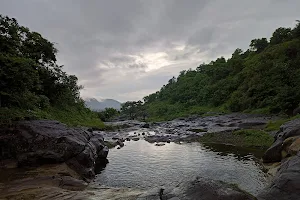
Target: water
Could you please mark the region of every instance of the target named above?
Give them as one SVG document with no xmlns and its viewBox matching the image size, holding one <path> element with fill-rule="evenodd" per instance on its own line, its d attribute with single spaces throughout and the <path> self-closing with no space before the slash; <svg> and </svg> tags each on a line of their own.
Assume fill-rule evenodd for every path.
<svg viewBox="0 0 300 200">
<path fill-rule="evenodd" d="M 260 152 L 249 153 L 246 151 L 229 146 L 216 145 L 212 146 L 204 146 L 198 143 L 182 144 L 171 143 L 164 146 L 156 146 L 143 140 L 126 142 L 123 148 L 110 150 L 108 157 L 109 162 L 103 171 L 97 175 L 96 180 L 99 184 L 114 187 L 129 187 L 147 189 L 162 186 L 173 186 L 184 181 L 188 181 L 192 180 L 197 176 L 223 181 L 236 184 L 241 188 L 255 195 L 267 185 L 267 178 L 262 167 L 255 156 L 260 156 Z"/>
</svg>

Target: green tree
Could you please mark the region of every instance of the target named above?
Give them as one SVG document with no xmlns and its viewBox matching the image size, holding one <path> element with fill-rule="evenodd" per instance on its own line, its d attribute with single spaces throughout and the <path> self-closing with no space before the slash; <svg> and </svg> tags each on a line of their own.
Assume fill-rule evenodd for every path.
<svg viewBox="0 0 300 200">
<path fill-rule="evenodd" d="M 251 50 L 256 51 L 258 53 L 262 52 L 269 44 L 266 38 L 262 38 L 260 39 L 253 39 L 250 44 Z"/>
<path fill-rule="evenodd" d="M 270 44 L 273 45 L 281 43 L 285 41 L 286 41 L 290 40 L 292 35 L 292 31 L 291 28 L 285 28 L 281 27 L 277 29 L 276 29 L 272 35 L 272 37 L 270 39 Z"/>
</svg>

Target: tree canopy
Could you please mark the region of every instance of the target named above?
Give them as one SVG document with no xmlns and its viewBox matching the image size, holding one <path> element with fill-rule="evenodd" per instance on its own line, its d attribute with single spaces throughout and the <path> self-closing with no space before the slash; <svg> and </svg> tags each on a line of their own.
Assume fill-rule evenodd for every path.
<svg viewBox="0 0 300 200">
<path fill-rule="evenodd" d="M 200 114 L 205 111 L 214 110 L 229 111 L 233 112 L 242 111 L 250 111 L 259 110 L 263 112 L 274 113 L 278 113 L 282 112 L 289 113 L 299 105 L 300 99 L 300 25 L 299 21 L 295 28 L 279 28 L 275 30 L 269 42 L 266 38 L 255 39 L 251 41 L 249 49 L 244 52 L 240 49 L 235 50 L 231 58 L 227 59 L 221 57 L 207 64 L 201 64 L 194 70 L 190 69 L 185 71 L 180 72 L 179 76 L 171 78 L 159 91 L 144 97 L 144 103 L 151 118 L 163 120 L 181 116 L 187 114 Z"/>
<path fill-rule="evenodd" d="M 63 71 L 63 66 L 59 66 L 56 62 L 57 49 L 55 48 L 53 43 L 44 38 L 41 34 L 31 31 L 27 28 L 18 24 L 16 19 L 0 15 L 0 108 L 7 108 L 1 111 L 0 115 L 6 118 L 9 113 L 8 109 L 14 109 L 27 111 L 40 110 L 46 110 L 50 108 L 58 108 L 61 110 L 69 108 L 79 110 L 77 113 L 89 113 L 90 111 L 85 107 L 83 102 L 80 97 L 80 92 L 81 86 L 77 84 L 78 78 L 73 75 L 69 75 Z"/>
</svg>

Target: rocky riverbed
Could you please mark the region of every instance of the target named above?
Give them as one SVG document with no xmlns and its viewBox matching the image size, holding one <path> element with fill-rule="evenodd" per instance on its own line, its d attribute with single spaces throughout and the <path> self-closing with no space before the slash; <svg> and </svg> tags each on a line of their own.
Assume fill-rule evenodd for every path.
<svg viewBox="0 0 300 200">
<path fill-rule="evenodd" d="M 117 188 L 100 185 L 93 181 L 95 174 L 99 173 L 106 164 L 108 151 L 107 144 L 113 144 L 120 148 L 126 145 L 126 141 L 146 140 L 159 146 L 174 142 L 179 143 L 192 141 L 196 138 L 207 133 L 215 132 L 224 134 L 241 129 L 262 129 L 268 121 L 275 118 L 265 116 L 241 114 L 231 114 L 229 115 L 215 116 L 200 118 L 196 117 L 184 118 L 167 122 L 153 123 L 148 124 L 136 121 L 109 122 L 109 125 L 119 125 L 126 124 L 128 128 L 110 132 L 98 131 L 82 128 L 70 128 L 55 121 L 40 120 L 36 121 L 22 121 L 0 129 L 0 144 L 1 148 L 0 167 L 0 199 L 174 199 L 254 199 L 256 198 L 235 186 L 224 182 L 201 177 L 195 177 L 188 181 L 173 186 L 148 189 L 128 188 Z M 277 162 L 277 168 L 272 167 L 275 177 L 267 188 L 256 197 L 263 200 L 275 199 L 296 199 L 300 197 L 299 190 L 300 159 L 299 148 L 300 120 L 295 120 L 282 126 L 280 131 L 274 134 L 276 141 L 263 157 L 265 162 Z"/>
<path fill-rule="evenodd" d="M 128 140 L 135 140 L 144 139 L 149 142 L 153 143 L 170 142 L 186 142 L 193 141 L 194 139 L 207 133 L 230 133 L 230 132 L 242 129 L 259 129 L 264 128 L 269 121 L 277 119 L 277 117 L 273 117 L 260 115 L 248 114 L 242 114 L 238 113 L 236 114 L 232 114 L 215 116 L 201 117 L 202 118 L 196 117 L 182 118 L 170 121 L 165 122 L 153 123 L 146 123 L 132 120 L 128 121 L 109 122 L 107 125 L 116 126 L 123 126 L 125 125 L 129 127 L 125 129 L 109 133 L 101 131 L 98 133 L 102 134 L 106 141 L 114 142 L 119 140 L 123 141 Z"/>
</svg>

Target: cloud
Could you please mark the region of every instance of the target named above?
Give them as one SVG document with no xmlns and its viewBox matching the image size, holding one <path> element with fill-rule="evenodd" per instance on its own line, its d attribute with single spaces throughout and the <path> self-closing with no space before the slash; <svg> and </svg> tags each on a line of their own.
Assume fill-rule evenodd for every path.
<svg viewBox="0 0 300 200">
<path fill-rule="evenodd" d="M 163 1 L 157 0 L 150 1 L 130 0 L 125 1 L 115 0 L 108 1 L 104 0 L 28 0 L 24 1 L 14 0 L 1 0 L 0 5 L 0 13 L 18 19 L 19 23 L 28 27 L 32 30 L 39 32 L 55 44 L 59 51 L 58 56 L 58 63 L 65 65 L 64 69 L 70 74 L 75 74 L 79 79 L 79 83 L 85 87 L 81 94 L 86 97 L 114 98 L 121 101 L 132 100 L 137 100 L 150 93 L 156 91 L 173 76 L 177 76 L 181 70 L 195 68 L 200 64 L 222 56 L 229 57 L 236 48 L 247 49 L 251 39 L 263 37 L 270 37 L 273 31 L 280 26 L 287 27 L 293 26 L 298 18 L 298 9 L 300 5 L 300 1 L 296 0 L 278 1 L 280 0 L 250 1 L 228 0 L 167 0 Z"/>
</svg>

